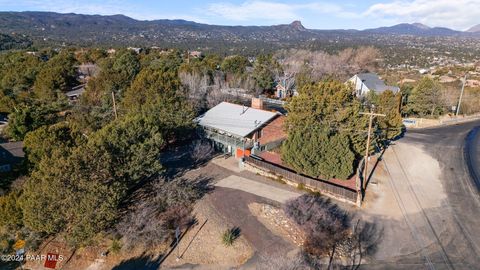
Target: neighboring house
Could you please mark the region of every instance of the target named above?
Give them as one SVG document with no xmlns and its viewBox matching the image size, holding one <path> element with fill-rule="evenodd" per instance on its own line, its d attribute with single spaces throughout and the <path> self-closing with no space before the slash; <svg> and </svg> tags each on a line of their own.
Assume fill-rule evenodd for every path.
<svg viewBox="0 0 480 270">
<path fill-rule="evenodd" d="M 397 82 L 399 84 L 415 83 L 417 81 L 413 79 L 404 78 L 406 79 L 403 79 Z"/>
<path fill-rule="evenodd" d="M 137 54 L 139 54 L 142 50 L 142 48 L 136 47 L 129 47 L 126 49 L 133 51 Z"/>
<path fill-rule="evenodd" d="M 283 115 L 277 112 L 272 112 L 263 110 L 263 101 L 254 97 L 252 100 L 252 107 L 243 106 L 226 102 L 221 103 L 209 110 L 203 115 L 197 118 L 198 123 L 202 128 L 205 136 L 213 142 L 216 148 L 224 152 L 233 155 L 238 158 L 249 155 L 253 152 L 272 148 L 286 138 L 286 134 L 283 131 Z"/>
<path fill-rule="evenodd" d="M 204 54 L 200 51 L 191 51 L 190 50 L 189 55 L 195 58 L 201 58 L 203 55 Z"/>
<path fill-rule="evenodd" d="M 477 80 L 471 79 L 466 81 L 466 86 L 469 87 L 480 87 L 480 80 Z"/>
<path fill-rule="evenodd" d="M 65 93 L 68 98 L 70 102 L 74 102 L 79 99 L 79 98 L 83 93 L 85 90 L 85 84 L 81 85 L 79 85 L 72 88 L 72 90 Z"/>
<path fill-rule="evenodd" d="M 99 71 L 99 70 L 98 66 L 95 64 L 90 64 L 92 63 L 88 64 L 83 64 L 78 66 L 78 80 L 84 83 L 88 82 L 89 79 L 97 75 Z"/>
<path fill-rule="evenodd" d="M 418 70 L 421 75 L 424 75 L 429 73 L 430 71 L 430 69 L 420 69 Z"/>
<path fill-rule="evenodd" d="M 0 126 L 2 125 L 6 125 L 8 122 L 8 115 L 3 113 L 0 113 Z"/>
<path fill-rule="evenodd" d="M 458 79 L 447 75 L 444 75 L 439 77 L 439 82 L 442 83 L 451 83 L 456 81 Z"/>
<path fill-rule="evenodd" d="M 13 166 L 22 162 L 24 157 L 23 146 L 23 142 L 11 142 L 7 143 L 4 143 L 0 144 L 0 173 L 3 172 L 8 172 L 12 170 Z"/>
<path fill-rule="evenodd" d="M 298 94 L 295 88 L 294 78 L 293 78 L 285 76 L 277 80 L 275 90 L 275 96 L 280 99 L 282 99 L 298 95 Z"/>
<path fill-rule="evenodd" d="M 389 86 L 384 83 L 377 74 L 371 73 L 361 73 L 363 74 L 358 74 L 349 79 L 347 82 L 353 85 L 355 91 L 356 97 L 360 97 L 367 96 L 368 92 L 373 91 L 378 94 L 379 94 L 385 91 L 390 90 L 394 93 L 400 92 L 400 88 L 395 86 Z"/>
<path fill-rule="evenodd" d="M 8 116 L 5 114 L 0 113 L 0 134 L 7 125 L 8 123 Z"/>
</svg>

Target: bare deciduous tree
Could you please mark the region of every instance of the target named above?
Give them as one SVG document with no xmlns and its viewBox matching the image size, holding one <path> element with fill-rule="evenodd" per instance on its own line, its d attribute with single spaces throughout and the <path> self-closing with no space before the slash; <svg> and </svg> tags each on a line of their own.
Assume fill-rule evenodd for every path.
<svg viewBox="0 0 480 270">
<path fill-rule="evenodd" d="M 174 231 L 177 226 L 183 226 L 192 220 L 191 215 L 191 205 L 194 201 L 202 196 L 202 192 L 194 183 L 190 183 L 180 179 L 167 182 L 163 178 L 159 177 L 150 185 L 149 192 L 138 192 L 131 200 L 135 202 L 127 212 L 128 214 L 122 217 L 121 221 L 117 224 L 116 229 L 122 238 L 124 244 L 123 247 L 127 250 L 138 247 L 149 248 L 154 247 L 163 243 L 171 237 Z"/>
<path fill-rule="evenodd" d="M 192 155 L 192 160 L 195 164 L 199 164 L 210 159 L 214 153 L 215 152 L 214 148 L 210 142 L 206 140 L 202 139 L 200 140 L 196 140 L 192 145 L 192 152 L 191 157 Z"/>
<path fill-rule="evenodd" d="M 306 234 L 306 239 L 304 245 L 305 250 L 311 254 L 321 256 L 335 252 L 335 246 L 342 241 L 347 238 L 350 232 L 350 219 L 347 213 L 336 205 L 332 203 L 328 200 L 318 196 L 304 195 L 287 203 L 285 209 L 286 214 L 300 226 Z"/>
<path fill-rule="evenodd" d="M 206 99 L 208 91 L 209 79 L 208 75 L 196 73 L 180 72 L 179 77 L 183 85 L 186 89 L 188 98 L 191 100 L 195 108 L 199 110 L 206 108 Z"/>
<path fill-rule="evenodd" d="M 279 51 L 276 55 L 277 60 L 282 64 L 284 73 L 280 76 L 294 77 L 299 73 L 303 71 L 307 71 L 313 80 L 319 80 L 326 76 L 332 76 L 344 79 L 356 73 L 366 71 L 374 71 L 380 57 L 380 52 L 376 49 L 372 47 L 361 47 L 356 49 L 350 48 L 341 51 L 337 54 L 331 54 L 321 51 L 315 51 L 292 49 Z"/>
</svg>

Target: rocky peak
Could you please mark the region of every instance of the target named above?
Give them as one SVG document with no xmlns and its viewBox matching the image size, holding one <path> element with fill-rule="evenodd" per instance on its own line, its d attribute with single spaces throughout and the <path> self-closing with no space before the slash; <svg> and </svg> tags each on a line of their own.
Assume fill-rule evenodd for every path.
<svg viewBox="0 0 480 270">
<path fill-rule="evenodd" d="M 289 25 L 292 27 L 298 30 L 305 30 L 305 28 L 302 24 L 301 21 L 297 20 L 295 21 L 294 21 Z"/>
</svg>

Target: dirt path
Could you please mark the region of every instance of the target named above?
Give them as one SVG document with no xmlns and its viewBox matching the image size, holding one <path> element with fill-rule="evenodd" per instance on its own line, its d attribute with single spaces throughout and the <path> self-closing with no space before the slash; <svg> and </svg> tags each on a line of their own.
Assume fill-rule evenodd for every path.
<svg viewBox="0 0 480 270">
<path fill-rule="evenodd" d="M 221 240 L 222 233 L 231 228 L 238 225 L 227 219 L 220 214 L 212 203 L 212 198 L 216 197 L 216 191 L 208 195 L 197 203 L 193 213 L 197 220 L 197 224 L 189 229 L 189 230 L 179 243 L 179 247 L 168 257 L 161 267 L 168 268 L 184 267 L 188 268 L 200 266 L 208 266 L 212 269 L 226 269 L 236 267 L 246 262 L 253 254 L 253 250 L 250 244 L 243 235 L 236 239 L 233 245 L 228 247 L 223 244 Z M 178 255 L 180 260 L 175 260 Z"/>
<path fill-rule="evenodd" d="M 212 196 L 212 203 L 222 216 L 229 220 L 234 225 L 239 227 L 242 235 L 246 238 L 255 250 L 255 255 L 253 260 L 264 257 L 273 256 L 277 254 L 286 254 L 296 248 L 293 244 L 276 235 L 266 228 L 250 211 L 248 205 L 252 203 L 257 203 L 278 204 L 274 202 L 246 192 L 227 188 L 217 187 L 215 192 L 215 196 Z"/>
</svg>

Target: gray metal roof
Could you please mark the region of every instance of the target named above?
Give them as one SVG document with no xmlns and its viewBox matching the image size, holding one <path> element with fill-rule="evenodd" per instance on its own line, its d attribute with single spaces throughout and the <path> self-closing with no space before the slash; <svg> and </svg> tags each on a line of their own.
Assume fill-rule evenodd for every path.
<svg viewBox="0 0 480 270">
<path fill-rule="evenodd" d="M 359 78 L 365 85 L 369 89 L 378 93 L 381 93 L 387 90 L 390 90 L 396 93 L 400 90 L 399 87 L 393 86 L 388 86 L 381 80 L 377 74 L 371 73 L 364 73 L 356 75 L 359 77 Z"/>
<path fill-rule="evenodd" d="M 23 142 L 10 142 L 8 143 L 1 143 L 0 146 L 0 165 L 7 164 L 15 164 L 21 162 L 21 161 L 24 157 L 23 146 Z"/>
<path fill-rule="evenodd" d="M 245 137 L 250 134 L 275 117 L 280 114 L 279 113 L 256 109 L 249 107 L 226 102 L 222 102 L 208 111 L 197 119 L 200 126 L 213 128 L 239 137 Z"/>
<path fill-rule="evenodd" d="M 85 83 L 84 85 L 80 85 L 72 88 L 72 90 L 65 93 L 68 97 L 77 97 L 81 95 L 85 90 Z"/>
</svg>

